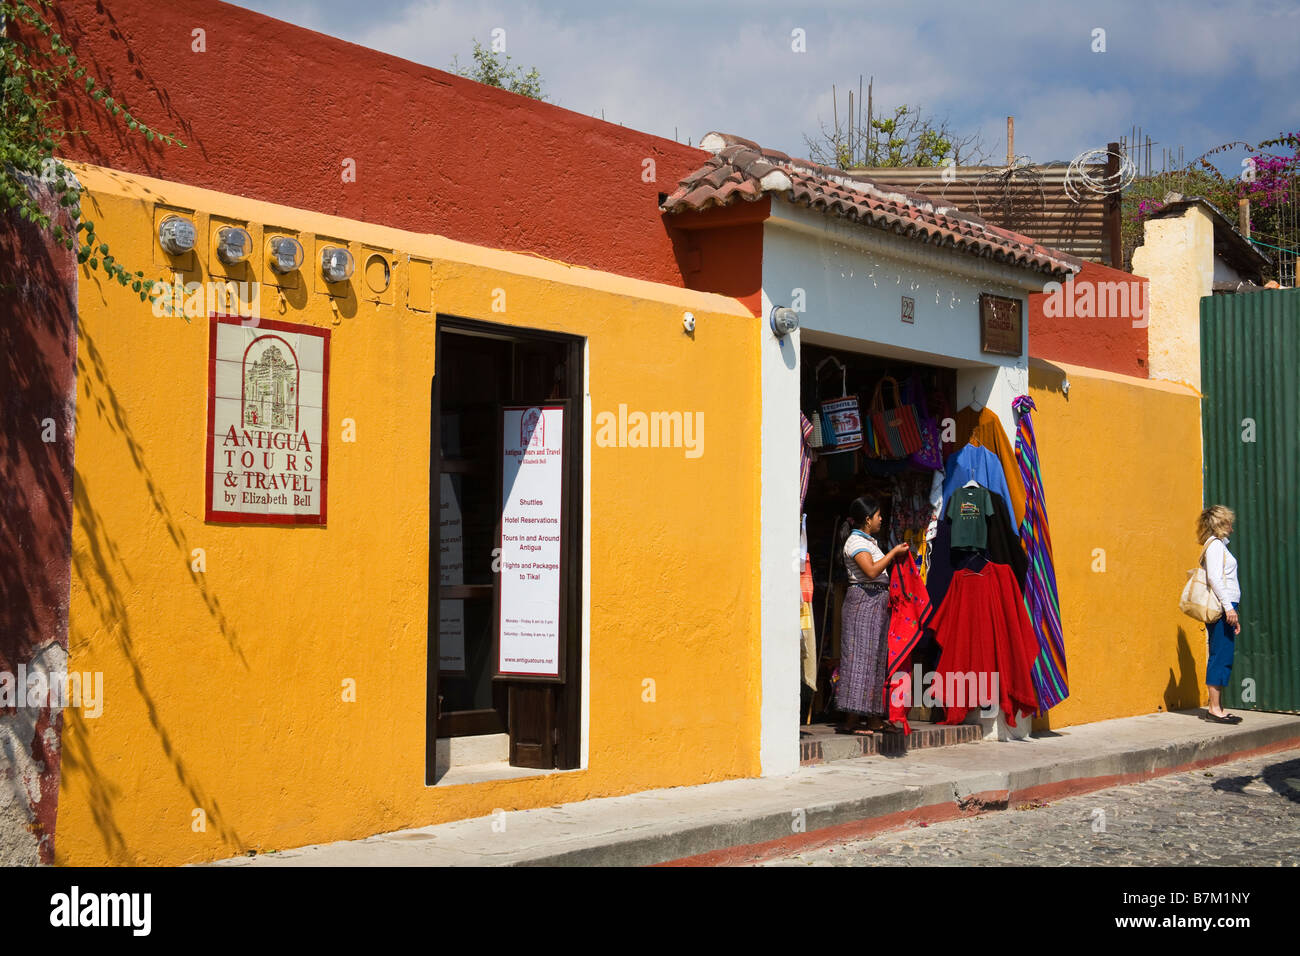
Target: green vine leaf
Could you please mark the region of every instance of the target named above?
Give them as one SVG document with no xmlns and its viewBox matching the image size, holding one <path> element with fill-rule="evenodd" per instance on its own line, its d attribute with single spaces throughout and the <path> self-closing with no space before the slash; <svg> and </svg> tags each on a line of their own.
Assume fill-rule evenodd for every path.
<svg viewBox="0 0 1300 956">
<path fill-rule="evenodd" d="M 48 231 L 52 239 L 77 256 L 78 263 L 103 272 L 107 280 L 130 285 L 129 273 L 111 256 L 108 243 L 97 238 L 94 222 L 81 221 L 81 189 L 55 156 L 57 145 L 70 135 L 84 134 L 84 130 L 64 129 L 60 103 L 86 96 L 129 132 L 143 137 L 148 142 L 158 141 L 186 148 L 179 138 L 151 130 L 119 102 L 75 55 L 71 46 L 53 25 L 53 0 L 0 0 L 0 212 Z M 47 185 L 69 221 L 65 226 L 46 213 L 28 191 L 33 178 Z M 148 294 L 140 271 L 140 288 L 132 290 Z"/>
</svg>

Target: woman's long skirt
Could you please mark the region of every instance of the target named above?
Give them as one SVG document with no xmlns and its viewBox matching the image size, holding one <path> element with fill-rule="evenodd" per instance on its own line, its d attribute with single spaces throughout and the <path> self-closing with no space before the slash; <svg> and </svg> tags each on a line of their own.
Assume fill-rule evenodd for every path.
<svg viewBox="0 0 1300 956">
<path fill-rule="evenodd" d="M 867 589 L 850 585 L 845 595 L 842 612 L 841 651 L 836 705 L 839 710 L 865 715 L 885 713 L 884 690 L 888 653 L 888 635 L 890 619 L 889 590 L 885 587 Z"/>
</svg>

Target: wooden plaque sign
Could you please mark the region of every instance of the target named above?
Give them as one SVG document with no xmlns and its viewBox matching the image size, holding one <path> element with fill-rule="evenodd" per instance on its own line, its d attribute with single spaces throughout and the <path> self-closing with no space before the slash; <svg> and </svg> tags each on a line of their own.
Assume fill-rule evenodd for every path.
<svg viewBox="0 0 1300 956">
<path fill-rule="evenodd" d="M 1023 329 L 1022 300 L 981 293 L 980 298 L 980 329 L 981 351 L 987 353 L 1020 357 L 1022 351 Z"/>
</svg>

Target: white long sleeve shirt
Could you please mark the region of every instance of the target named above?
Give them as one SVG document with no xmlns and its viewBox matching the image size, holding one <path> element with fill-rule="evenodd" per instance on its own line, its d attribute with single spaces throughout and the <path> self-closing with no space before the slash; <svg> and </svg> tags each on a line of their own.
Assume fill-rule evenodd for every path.
<svg viewBox="0 0 1300 956">
<path fill-rule="evenodd" d="M 1204 559 L 1207 578 L 1210 588 L 1225 608 L 1231 603 L 1235 604 L 1240 602 L 1241 593 L 1238 578 L 1238 563 L 1226 546 L 1228 539 L 1212 538 L 1206 550 Z"/>
</svg>

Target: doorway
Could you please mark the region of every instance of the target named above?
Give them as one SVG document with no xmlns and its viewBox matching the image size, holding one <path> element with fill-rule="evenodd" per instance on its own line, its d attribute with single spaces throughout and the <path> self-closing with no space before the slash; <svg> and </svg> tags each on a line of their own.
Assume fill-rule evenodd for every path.
<svg viewBox="0 0 1300 956">
<path fill-rule="evenodd" d="M 570 769 L 580 765 L 581 576 L 582 380 L 583 338 L 438 315 L 430 435 L 430 556 L 426 754 L 426 784 L 435 783 L 438 740 L 508 735 L 508 762 L 513 767 Z M 503 461 L 502 409 L 517 406 L 562 405 L 565 413 L 559 602 L 561 675 L 546 681 L 500 675 L 498 663 Z"/>
<path fill-rule="evenodd" d="M 895 544 L 908 543 L 923 574 L 928 566 L 926 533 L 932 516 L 931 497 L 935 469 L 909 456 L 900 456 L 864 445 L 860 450 L 834 453 L 827 446 L 813 452 L 801 514 L 810 559 L 812 591 L 808 621 L 804 626 L 803 673 L 801 684 L 801 742 L 824 739 L 844 717 L 836 708 L 835 676 L 840 657 L 842 608 L 848 584 L 843 555 L 849 502 L 862 495 L 877 500 L 883 519 L 878 543 L 885 552 Z M 853 398 L 862 417 L 869 416 L 874 402 L 887 409 L 904 402 L 938 422 L 955 417 L 957 369 L 808 343 L 800 346 L 800 407 L 811 421 L 824 401 Z M 912 659 L 932 671 L 939 649 L 926 638 L 914 649 Z M 933 715 L 914 708 L 908 719 L 920 729 L 931 724 Z M 940 459 L 956 448 L 940 444 Z"/>
</svg>

